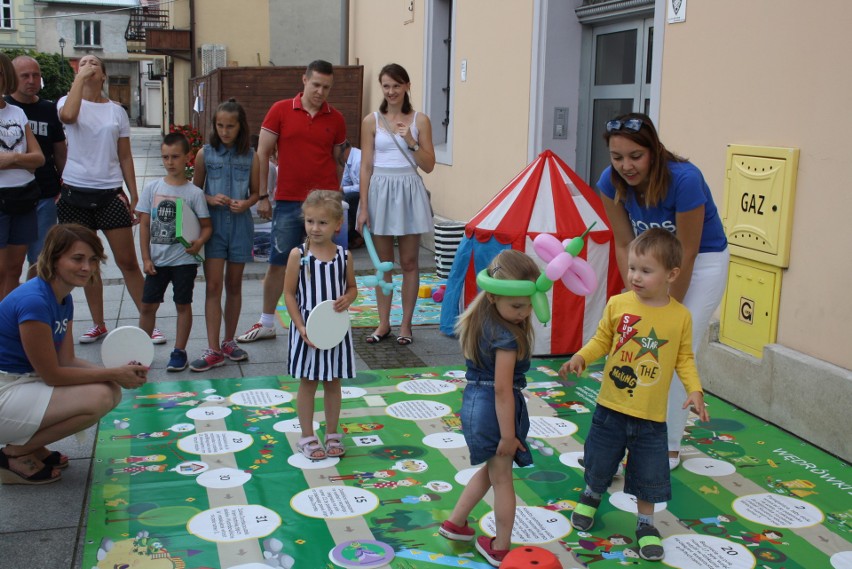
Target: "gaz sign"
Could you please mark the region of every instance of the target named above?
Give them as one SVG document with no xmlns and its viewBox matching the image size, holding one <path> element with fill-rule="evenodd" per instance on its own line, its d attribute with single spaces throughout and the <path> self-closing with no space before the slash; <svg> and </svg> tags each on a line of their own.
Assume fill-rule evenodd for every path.
<svg viewBox="0 0 852 569">
<path fill-rule="evenodd" d="M 740 297 L 739 309 L 738 316 L 739 320 L 749 325 L 753 325 L 754 305 L 754 301 L 745 297 Z"/>
</svg>

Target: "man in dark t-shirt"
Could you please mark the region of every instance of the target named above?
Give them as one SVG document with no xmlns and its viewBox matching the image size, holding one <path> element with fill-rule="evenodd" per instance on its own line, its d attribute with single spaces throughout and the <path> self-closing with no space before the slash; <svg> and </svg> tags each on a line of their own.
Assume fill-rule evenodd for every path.
<svg viewBox="0 0 852 569">
<path fill-rule="evenodd" d="M 6 102 L 22 108 L 29 121 L 30 127 L 38 142 L 45 158 L 45 164 L 34 172 L 36 180 L 41 190 L 41 198 L 38 208 L 38 239 L 30 245 L 27 254 L 29 266 L 27 277 L 28 281 L 36 275 L 36 262 L 43 245 L 45 233 L 57 222 L 56 205 L 56 198 L 60 191 L 60 179 L 67 155 L 64 130 L 58 116 L 55 102 L 40 98 L 38 94 L 42 87 L 42 78 L 39 64 L 34 58 L 21 55 L 12 61 L 18 80 L 18 87 L 14 93 L 5 96 Z"/>
</svg>

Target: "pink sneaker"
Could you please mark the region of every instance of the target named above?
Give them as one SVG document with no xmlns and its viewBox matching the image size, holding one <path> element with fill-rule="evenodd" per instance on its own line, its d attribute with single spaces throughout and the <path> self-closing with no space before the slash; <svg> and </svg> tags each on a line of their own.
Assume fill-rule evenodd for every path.
<svg viewBox="0 0 852 569">
<path fill-rule="evenodd" d="M 164 344 L 167 342 L 166 336 L 157 328 L 154 328 L 151 337 L 152 343 L 157 345 Z"/>
<path fill-rule="evenodd" d="M 450 540 L 459 541 L 469 541 L 473 540 L 475 533 L 474 529 L 469 526 L 466 520 L 464 526 L 459 526 L 446 519 L 439 528 L 439 534 Z"/>
<path fill-rule="evenodd" d="M 483 556 L 489 564 L 495 567 L 499 567 L 505 557 L 509 552 L 509 550 L 496 550 L 492 548 L 492 545 L 494 538 L 486 536 L 479 536 L 476 541 L 475 547 Z"/>
<path fill-rule="evenodd" d="M 107 330 L 105 326 L 96 325 L 92 327 L 79 338 L 79 342 L 83 344 L 93 343 L 101 339 L 107 335 Z"/>
</svg>

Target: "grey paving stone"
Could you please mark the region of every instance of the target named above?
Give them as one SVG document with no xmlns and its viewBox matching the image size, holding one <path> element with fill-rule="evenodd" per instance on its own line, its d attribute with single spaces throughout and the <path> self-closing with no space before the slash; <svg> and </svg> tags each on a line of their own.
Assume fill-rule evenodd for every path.
<svg viewBox="0 0 852 569">
<path fill-rule="evenodd" d="M 76 524 L 71 527 L 56 529 L 32 530 L 25 533 L 20 532 L 0 533 L 0 551 L 2 551 L 2 569 L 68 568 L 73 567 L 72 560 L 77 549 L 77 529 Z"/>
<path fill-rule="evenodd" d="M 32 486 L 20 485 L 0 485 L 0 502 L 4 514 L 0 518 L 0 535 L 12 532 L 24 532 L 63 528 L 76 528 L 79 524 L 82 506 L 87 498 L 88 479 L 91 463 L 91 459 L 76 459 L 71 466 L 63 471 L 61 480 L 52 484 Z"/>
</svg>

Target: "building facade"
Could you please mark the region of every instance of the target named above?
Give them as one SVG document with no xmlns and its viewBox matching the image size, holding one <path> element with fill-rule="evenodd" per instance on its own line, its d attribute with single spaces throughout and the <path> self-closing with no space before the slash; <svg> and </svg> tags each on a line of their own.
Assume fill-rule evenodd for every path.
<svg viewBox="0 0 852 569">
<path fill-rule="evenodd" d="M 36 44 L 36 28 L 34 16 L 34 0 L 0 0 L 0 49 L 18 48 L 23 49 L 34 49 Z"/>
<path fill-rule="evenodd" d="M 414 105 L 432 118 L 438 165 L 426 179 L 437 216 L 465 222 L 542 150 L 552 149 L 593 186 L 609 159 L 601 137 L 606 120 L 625 111 L 643 111 L 654 117 L 666 147 L 690 159 L 702 170 L 721 212 L 738 203 L 726 203 L 727 151 L 730 144 L 799 149 L 795 198 L 792 202 L 789 259 L 785 266 L 769 267 L 782 283 L 774 306 L 759 304 L 761 317 L 771 317 L 778 333 L 755 355 L 710 338 L 699 359 L 703 378 L 711 391 L 845 458 L 852 458 L 852 442 L 836 426 L 852 402 L 852 353 L 846 347 L 845 322 L 852 309 L 852 298 L 841 289 L 852 277 L 852 263 L 845 251 L 852 239 L 852 226 L 844 220 L 851 199 L 842 182 L 849 142 L 844 135 L 848 117 L 841 113 L 852 79 L 836 70 L 827 54 L 841 52 L 852 40 L 842 32 L 852 19 L 852 11 L 843 0 L 821 3 L 821 18 L 797 5 L 760 0 L 744 4 L 731 0 L 676 2 L 669 0 L 414 0 L 392 4 L 361 2 L 350 4 L 349 60 L 365 65 L 365 109 L 377 108 L 382 98 L 376 75 L 384 63 L 397 62 L 410 72 Z"/>
<path fill-rule="evenodd" d="M 142 86 L 147 74 L 147 65 L 143 57 L 129 53 L 126 36 L 131 11 L 140 5 L 140 0 L 37 0 L 34 4 L 36 40 L 34 48 L 43 52 L 62 53 L 76 70 L 76 61 L 88 54 L 95 55 L 105 63 L 108 75 L 106 88 L 109 98 L 121 104 L 129 114 L 131 124 L 143 124 Z"/>
</svg>

